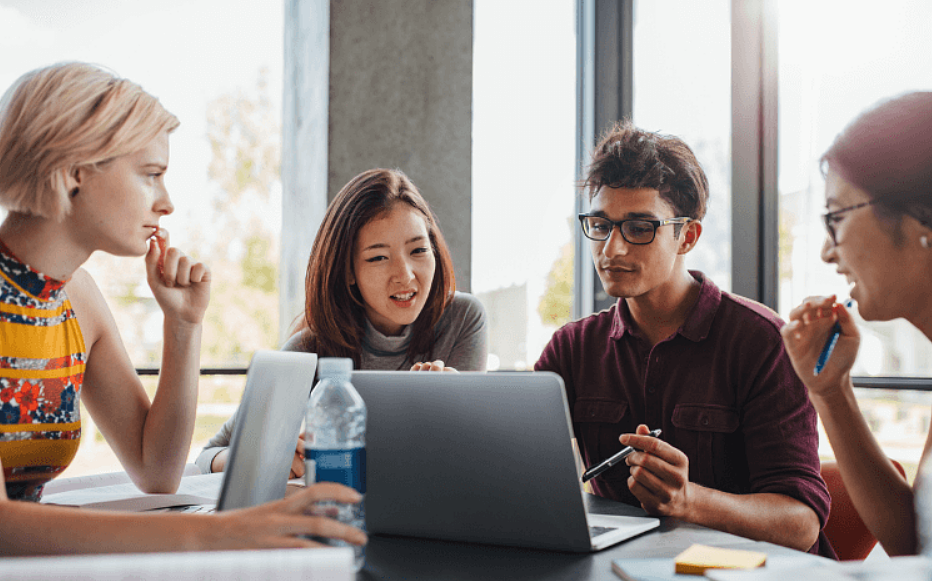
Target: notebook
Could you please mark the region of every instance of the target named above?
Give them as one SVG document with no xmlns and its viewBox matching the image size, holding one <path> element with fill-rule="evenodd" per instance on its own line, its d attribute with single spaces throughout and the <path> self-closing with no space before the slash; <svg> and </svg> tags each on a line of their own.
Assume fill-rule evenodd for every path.
<svg viewBox="0 0 932 581">
<path fill-rule="evenodd" d="M 104 581 L 162 581 L 168 579 L 175 581 L 248 581 L 259 579 L 274 579 L 278 581 L 351 581 L 356 578 L 352 550 L 348 548 L 321 548 L 309 551 L 286 549 L 165 553 L 119 554 L 3 558 L 3 581 L 60 581 L 64 579 Z"/>
<path fill-rule="evenodd" d="M 387 534 L 576 552 L 597 551 L 659 526 L 658 518 L 586 514 L 582 484 L 577 471 L 572 446 L 572 426 L 561 377 L 549 372 L 500 372 L 422 373 L 375 371 L 355 371 L 351 380 L 368 406 L 366 523 L 369 534 Z"/>
</svg>

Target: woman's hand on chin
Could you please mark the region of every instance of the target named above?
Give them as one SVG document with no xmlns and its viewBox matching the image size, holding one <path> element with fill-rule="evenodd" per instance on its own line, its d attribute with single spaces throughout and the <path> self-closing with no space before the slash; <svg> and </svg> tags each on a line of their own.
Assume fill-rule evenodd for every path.
<svg viewBox="0 0 932 581">
<path fill-rule="evenodd" d="M 455 368 L 445 366 L 444 362 L 441 360 L 436 360 L 431 362 L 418 362 L 413 365 L 410 370 L 413 371 L 435 371 L 458 372 Z"/>
<path fill-rule="evenodd" d="M 166 316 L 191 324 L 200 324 L 209 301 L 210 289 L 210 270 L 203 264 L 192 260 L 179 250 L 169 245 L 168 232 L 162 228 L 151 238 L 150 247 L 145 257 L 148 282 L 156 299 Z"/>
</svg>

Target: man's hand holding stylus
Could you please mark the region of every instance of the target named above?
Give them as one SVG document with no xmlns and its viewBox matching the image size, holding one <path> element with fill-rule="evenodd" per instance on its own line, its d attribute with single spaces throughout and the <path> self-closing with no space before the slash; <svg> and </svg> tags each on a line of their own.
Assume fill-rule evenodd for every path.
<svg viewBox="0 0 932 581">
<path fill-rule="evenodd" d="M 635 434 L 622 434 L 619 441 L 626 446 L 631 446 L 639 450 L 629 455 L 625 460 L 631 471 L 628 481 L 628 487 L 648 514 L 659 516 L 672 516 L 685 519 L 689 513 L 691 484 L 689 480 L 689 460 L 683 452 L 660 439 L 650 436 L 648 427 L 642 424 L 638 426 Z"/>
</svg>

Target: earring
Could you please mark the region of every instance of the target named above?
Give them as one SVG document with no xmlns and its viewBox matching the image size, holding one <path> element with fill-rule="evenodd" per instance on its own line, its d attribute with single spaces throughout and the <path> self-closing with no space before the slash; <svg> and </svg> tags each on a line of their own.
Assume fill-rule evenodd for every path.
<svg viewBox="0 0 932 581">
<path fill-rule="evenodd" d="M 927 235 L 924 235 L 920 237 L 920 243 L 922 247 L 928 249 L 932 247 L 932 243 Z"/>
<path fill-rule="evenodd" d="M 71 198 L 73 198 L 77 196 L 79 192 L 79 188 L 77 187 L 75 187 L 69 194 Z"/>
</svg>

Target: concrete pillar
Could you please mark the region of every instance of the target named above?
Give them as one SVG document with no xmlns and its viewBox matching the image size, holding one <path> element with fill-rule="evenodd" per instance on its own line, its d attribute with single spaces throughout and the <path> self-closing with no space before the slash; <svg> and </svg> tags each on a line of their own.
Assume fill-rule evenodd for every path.
<svg viewBox="0 0 932 581">
<path fill-rule="evenodd" d="M 453 257 L 459 290 L 470 290 L 471 235 L 471 169 L 473 0 L 285 0 L 285 64 L 283 110 L 283 228 L 281 293 L 282 337 L 286 336 L 288 323 L 303 311 L 303 287 L 308 254 L 326 205 L 346 182 L 360 172 L 373 167 L 401 168 L 416 183 L 437 216 Z"/>
</svg>

